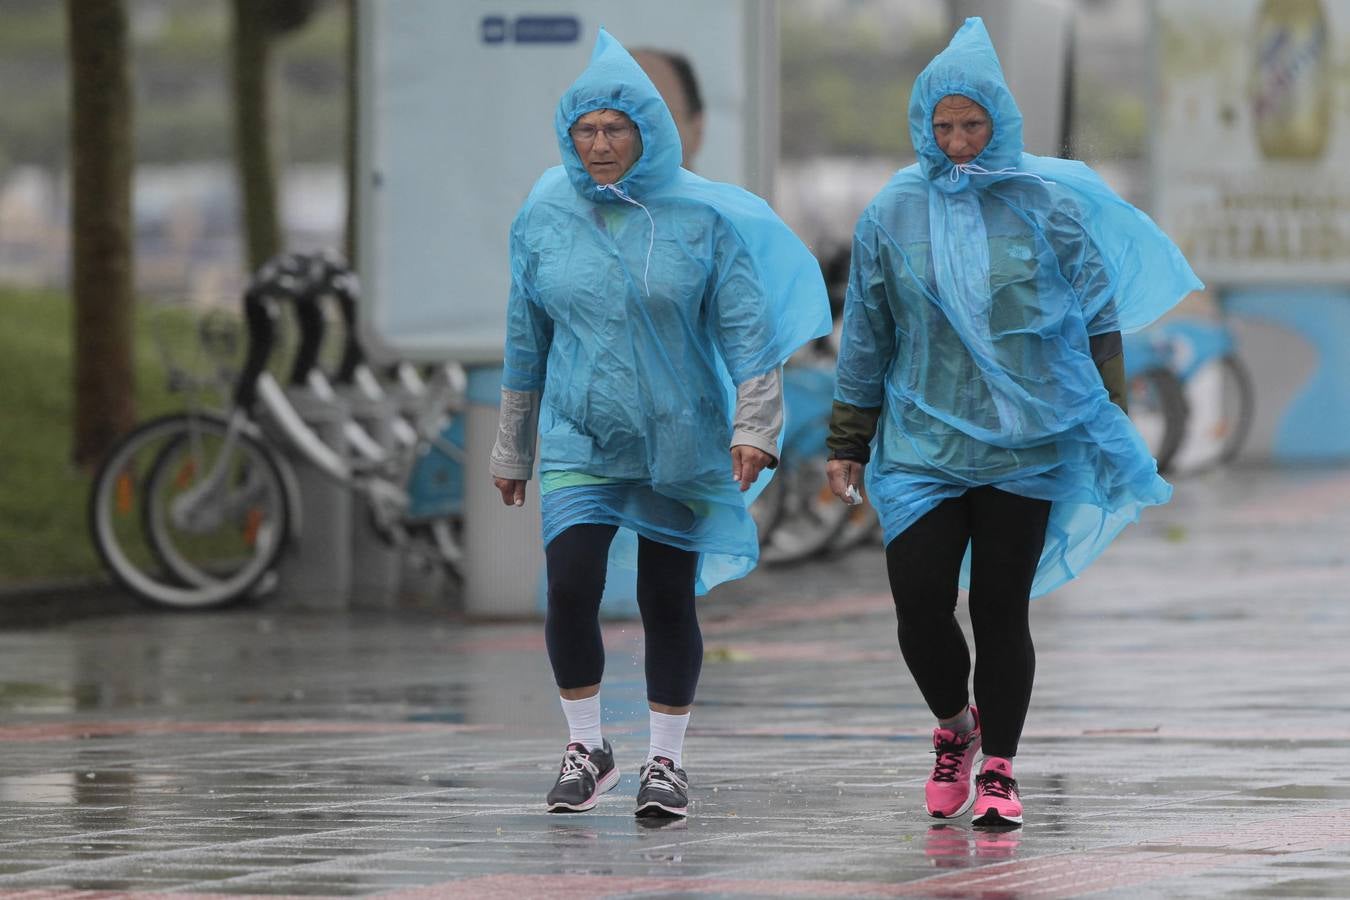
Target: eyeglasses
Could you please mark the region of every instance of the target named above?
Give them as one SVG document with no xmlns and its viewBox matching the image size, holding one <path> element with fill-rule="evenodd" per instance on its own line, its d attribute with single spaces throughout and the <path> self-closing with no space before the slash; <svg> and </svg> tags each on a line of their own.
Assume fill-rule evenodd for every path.
<svg viewBox="0 0 1350 900">
<path fill-rule="evenodd" d="M 588 124 L 582 124 L 574 125 L 569 131 L 570 135 L 578 142 L 589 143 L 593 141 L 599 133 L 603 133 L 606 139 L 610 143 L 620 142 L 629 139 L 633 136 L 634 126 L 628 123 L 610 123 L 599 127 Z"/>
</svg>

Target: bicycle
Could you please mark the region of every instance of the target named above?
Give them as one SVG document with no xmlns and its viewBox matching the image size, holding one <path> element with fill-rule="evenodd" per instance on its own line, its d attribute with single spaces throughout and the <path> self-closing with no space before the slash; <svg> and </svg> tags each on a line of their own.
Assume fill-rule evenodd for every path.
<svg viewBox="0 0 1350 900">
<path fill-rule="evenodd" d="M 1126 403 L 1129 416 L 1155 460 L 1160 473 L 1169 469 L 1185 435 L 1189 413 L 1184 387 L 1174 368 L 1173 357 L 1175 348 L 1165 336 L 1154 330 L 1123 335 L 1123 346 L 1127 391 Z"/>
<path fill-rule="evenodd" d="M 418 462 L 430 456 L 427 448 L 446 442 L 444 432 L 430 429 L 452 408 L 457 387 L 448 375 L 425 387 L 412 439 L 389 450 L 368 437 L 354 440 L 352 460 L 329 447 L 302 418 L 267 365 L 276 342 L 277 325 L 284 302 L 308 303 L 331 284 L 332 269 L 316 269 L 308 259 L 291 256 L 265 265 L 243 296 L 249 349 L 226 409 L 218 412 L 191 409 L 152 420 L 129 433 L 110 452 L 95 477 L 89 503 L 90 532 L 101 559 L 118 582 L 152 605 L 185 608 L 212 608 L 276 588 L 275 568 L 286 548 L 299 538 L 303 529 L 299 480 L 284 447 L 332 480 L 359 493 L 380 534 L 400 543 L 429 523 L 425 507 L 414 514 L 408 487 L 417 483 Z M 443 546 L 444 528 L 430 529 L 438 556 L 450 567 L 454 553 Z M 298 358 L 290 379 L 317 384 Z M 344 434 L 356 438 L 355 422 L 344 422 Z"/>
<path fill-rule="evenodd" d="M 1231 463 L 1238 455 L 1251 429 L 1255 403 L 1251 375 L 1237 354 L 1236 341 L 1227 324 L 1192 318 L 1175 318 L 1160 324 L 1156 329 L 1170 345 L 1171 367 L 1181 382 L 1187 399 L 1189 418 L 1173 463 L 1184 471 L 1197 471 L 1219 464 Z"/>
<path fill-rule="evenodd" d="M 824 468 L 827 458 L 826 439 L 833 398 L 835 365 L 852 249 L 846 243 L 821 254 L 820 261 L 834 323 L 833 332 L 804 348 L 784 370 L 784 433 L 780 471 L 750 508 L 760 532 L 761 558 L 767 565 L 782 565 L 804 561 L 828 552 L 844 552 L 875 538 L 879 540 L 882 529 L 875 509 L 869 502 L 850 507 L 841 505 L 829 490 Z"/>
<path fill-rule="evenodd" d="M 830 491 L 825 473 L 826 446 L 835 376 L 830 368 L 813 365 L 788 365 L 783 372 L 784 415 L 784 435 L 779 470 L 751 509 L 761 530 L 761 560 L 768 565 L 783 565 L 809 559 L 829 550 L 850 521 L 853 510 L 839 502 Z"/>
</svg>

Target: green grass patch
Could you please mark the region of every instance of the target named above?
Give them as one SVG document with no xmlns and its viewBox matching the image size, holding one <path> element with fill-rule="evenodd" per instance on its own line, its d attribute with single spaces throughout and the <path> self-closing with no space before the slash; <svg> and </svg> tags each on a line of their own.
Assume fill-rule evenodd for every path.
<svg viewBox="0 0 1350 900">
<path fill-rule="evenodd" d="M 58 292 L 0 287 L 0 406 L 4 428 L 0 430 L 0 586 L 13 587 L 32 582 L 93 576 L 101 571 L 86 525 L 86 503 L 91 477 L 71 465 L 73 392 L 72 305 L 68 295 Z M 186 397 L 168 391 L 161 347 L 176 361 L 201 376 L 208 366 L 197 347 L 194 312 L 181 307 L 153 306 L 143 302 L 138 307 L 136 321 L 136 406 L 138 420 L 185 407 Z"/>
</svg>

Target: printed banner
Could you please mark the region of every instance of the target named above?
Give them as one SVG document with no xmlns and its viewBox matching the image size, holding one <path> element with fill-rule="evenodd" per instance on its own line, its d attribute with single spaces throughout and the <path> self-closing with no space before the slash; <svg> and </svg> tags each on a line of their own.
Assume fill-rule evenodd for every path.
<svg viewBox="0 0 1350 900">
<path fill-rule="evenodd" d="M 1168 0 L 1155 4 L 1155 34 L 1159 76 L 1153 152 L 1156 219 L 1181 248 L 1202 279 L 1211 287 L 1269 282 L 1336 283 L 1350 282 L 1350 0 Z"/>
</svg>

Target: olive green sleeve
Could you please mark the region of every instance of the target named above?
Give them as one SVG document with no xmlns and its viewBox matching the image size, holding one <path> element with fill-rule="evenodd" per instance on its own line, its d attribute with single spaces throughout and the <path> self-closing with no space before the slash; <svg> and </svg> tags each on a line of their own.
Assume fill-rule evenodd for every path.
<svg viewBox="0 0 1350 900">
<path fill-rule="evenodd" d="M 1116 331 L 1090 337 L 1091 352 L 1103 383 L 1107 390 L 1111 401 L 1127 413 L 1127 384 L 1125 374 L 1122 338 L 1120 332 Z"/>
<path fill-rule="evenodd" d="M 1108 391 L 1111 401 L 1121 408 L 1121 410 L 1128 413 L 1127 404 L 1127 392 L 1123 354 L 1118 354 L 1097 367 L 1104 383 Z"/>
<path fill-rule="evenodd" d="M 882 407 L 866 408 L 858 407 L 834 400 L 826 445 L 831 459 L 840 459 L 866 463 L 870 460 L 870 445 L 877 429 Z"/>
</svg>

